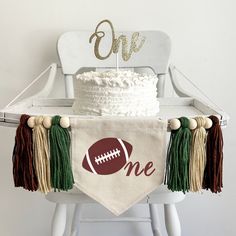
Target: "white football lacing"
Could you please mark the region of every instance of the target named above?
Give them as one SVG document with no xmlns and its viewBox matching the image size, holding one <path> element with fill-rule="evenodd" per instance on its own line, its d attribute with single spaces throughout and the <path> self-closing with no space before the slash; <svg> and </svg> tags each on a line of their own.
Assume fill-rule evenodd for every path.
<svg viewBox="0 0 236 236">
<path fill-rule="evenodd" d="M 120 157 L 120 150 L 116 148 L 116 149 L 111 150 L 106 153 L 104 153 L 96 157 L 95 156 L 95 161 L 97 165 L 98 165 L 111 160 L 115 158 Z"/>
</svg>

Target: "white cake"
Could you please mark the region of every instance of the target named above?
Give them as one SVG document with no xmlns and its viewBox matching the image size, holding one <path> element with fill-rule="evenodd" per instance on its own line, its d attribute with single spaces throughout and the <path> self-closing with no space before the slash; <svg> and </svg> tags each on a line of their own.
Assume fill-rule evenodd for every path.
<svg viewBox="0 0 236 236">
<path fill-rule="evenodd" d="M 159 103 L 157 100 L 157 92 L 156 85 L 158 80 L 157 76 L 151 75 L 140 74 L 130 71 L 118 70 L 120 71 L 113 70 L 100 72 L 87 72 L 75 75 L 74 85 L 75 91 L 75 101 L 73 107 L 74 113 L 79 115 L 122 116 L 155 116 L 159 111 Z"/>
</svg>

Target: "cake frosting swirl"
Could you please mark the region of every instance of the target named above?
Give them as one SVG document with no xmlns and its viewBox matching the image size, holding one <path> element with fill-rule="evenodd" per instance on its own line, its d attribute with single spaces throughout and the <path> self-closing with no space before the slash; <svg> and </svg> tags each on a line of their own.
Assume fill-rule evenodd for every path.
<svg viewBox="0 0 236 236">
<path fill-rule="evenodd" d="M 75 75 L 74 81 L 75 97 L 75 101 L 73 107 L 74 113 L 80 115 L 125 116 L 155 116 L 159 110 L 159 103 L 157 99 L 156 85 L 158 80 L 157 76 L 142 74 L 126 70 L 108 70 L 110 71 L 98 72 L 93 71 Z"/>
</svg>

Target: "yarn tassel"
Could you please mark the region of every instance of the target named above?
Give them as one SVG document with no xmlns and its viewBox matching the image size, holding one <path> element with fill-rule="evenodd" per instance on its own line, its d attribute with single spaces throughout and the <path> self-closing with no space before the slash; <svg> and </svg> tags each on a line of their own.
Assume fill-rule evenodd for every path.
<svg viewBox="0 0 236 236">
<path fill-rule="evenodd" d="M 215 116 L 211 116 L 209 117 L 212 121 L 212 126 L 208 131 L 206 150 L 207 150 L 207 162 L 205 171 L 204 176 L 204 181 L 203 185 L 204 189 L 210 189 L 213 193 L 217 193 L 222 191 L 223 183 L 223 173 L 222 175 L 223 169 L 223 138 L 222 131 L 220 126 L 219 119 Z"/>
<path fill-rule="evenodd" d="M 51 190 L 50 169 L 49 151 L 48 142 L 48 136 L 47 131 L 44 127 L 42 123 L 43 121 L 43 116 L 38 116 L 40 117 L 35 117 L 35 124 L 33 128 L 33 151 L 35 164 L 36 168 L 36 172 L 38 179 L 39 187 L 39 191 L 46 194 Z"/>
<path fill-rule="evenodd" d="M 178 169 L 178 161 L 176 161 L 178 157 L 178 153 L 175 152 L 176 148 L 176 133 L 179 131 L 175 130 L 171 130 L 170 139 L 167 151 L 166 167 L 164 184 L 166 184 L 168 188 L 169 189 L 173 191 L 177 191 L 179 182 Z"/>
<path fill-rule="evenodd" d="M 32 191 L 36 191 L 38 188 L 38 183 L 37 178 L 35 173 L 35 169 L 33 161 L 32 137 L 32 132 L 31 128 L 28 127 L 27 122 L 30 116 L 23 114 L 20 119 L 20 123 L 16 131 L 15 142 L 13 153 L 12 162 L 13 160 L 13 175 L 15 187 L 22 187 L 27 190 Z"/>
<path fill-rule="evenodd" d="M 167 156 L 166 171 L 165 182 L 170 190 L 175 191 L 180 191 L 187 192 L 189 189 L 189 162 L 190 152 L 191 136 L 191 132 L 189 128 L 189 121 L 187 117 L 182 117 L 179 119 L 181 123 L 181 127 L 177 130 L 172 130 L 171 133 L 170 143 L 169 143 Z"/>
<path fill-rule="evenodd" d="M 190 181 L 190 189 L 192 192 L 196 192 L 201 191 L 203 182 L 204 172 L 206 164 L 206 151 L 205 147 L 206 141 L 206 131 L 204 127 L 205 125 L 205 118 L 203 117 L 196 117 L 195 119 L 197 123 L 197 128 L 193 131 L 192 140 L 191 151 L 190 158 L 189 171 L 190 177 L 189 175 Z"/>
<path fill-rule="evenodd" d="M 62 190 L 66 191 L 73 188 L 74 181 L 71 164 L 70 155 L 70 135 L 68 129 L 60 127 L 60 121 L 61 117 L 60 116 L 56 116 L 52 118 L 52 125 L 49 132 L 50 142 L 51 165 L 51 174 L 52 186 L 56 192 L 56 190 Z"/>
</svg>

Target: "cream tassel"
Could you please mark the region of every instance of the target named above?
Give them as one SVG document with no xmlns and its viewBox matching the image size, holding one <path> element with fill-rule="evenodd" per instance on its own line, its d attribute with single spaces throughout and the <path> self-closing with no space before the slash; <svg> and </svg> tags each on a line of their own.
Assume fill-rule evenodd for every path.
<svg viewBox="0 0 236 236">
<path fill-rule="evenodd" d="M 43 116 L 38 116 L 40 117 L 35 117 L 35 124 L 33 128 L 33 154 L 35 163 L 37 178 L 38 176 L 39 191 L 40 191 L 46 194 L 46 193 L 50 192 L 51 188 L 50 171 L 49 147 L 48 144 L 48 136 L 47 131 L 42 124 L 43 120 Z"/>
<path fill-rule="evenodd" d="M 190 161 L 189 167 L 190 183 L 190 190 L 193 192 L 197 192 L 202 190 L 202 186 L 204 174 L 204 172 L 206 164 L 206 146 L 205 148 L 206 142 L 206 131 L 204 127 L 205 125 L 205 118 L 203 117 L 196 117 L 195 119 L 197 123 L 197 128 L 193 131 L 191 148 Z"/>
</svg>

